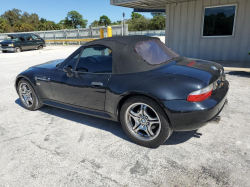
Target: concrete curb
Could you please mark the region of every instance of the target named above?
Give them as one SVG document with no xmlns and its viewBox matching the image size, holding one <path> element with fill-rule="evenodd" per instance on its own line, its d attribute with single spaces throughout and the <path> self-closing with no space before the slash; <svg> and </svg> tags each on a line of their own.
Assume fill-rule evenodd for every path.
<svg viewBox="0 0 250 187">
<path fill-rule="evenodd" d="M 243 71 L 250 72 L 250 68 L 240 68 L 228 67 L 224 67 L 224 70 L 229 71 Z"/>
</svg>

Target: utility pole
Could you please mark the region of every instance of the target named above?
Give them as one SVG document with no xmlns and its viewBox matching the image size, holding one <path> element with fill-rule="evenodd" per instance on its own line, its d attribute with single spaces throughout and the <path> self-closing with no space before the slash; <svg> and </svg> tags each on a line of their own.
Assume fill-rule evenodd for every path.
<svg viewBox="0 0 250 187">
<path fill-rule="evenodd" d="M 123 17 L 121 21 L 122 27 L 122 37 L 124 34 L 124 22 L 123 24 L 124 21 L 125 13 L 123 13 Z"/>
</svg>

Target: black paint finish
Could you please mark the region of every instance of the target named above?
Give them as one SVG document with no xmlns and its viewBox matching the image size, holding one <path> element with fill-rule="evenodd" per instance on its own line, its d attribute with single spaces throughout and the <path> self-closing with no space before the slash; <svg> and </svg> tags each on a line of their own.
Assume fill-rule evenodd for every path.
<svg viewBox="0 0 250 187">
<path fill-rule="evenodd" d="M 32 67 L 18 75 L 16 80 L 15 87 L 21 78 L 27 79 L 33 87 L 39 98 L 39 101 L 45 104 L 69 110 L 87 114 L 112 120 L 119 121 L 119 111 L 122 104 L 127 98 L 137 95 L 142 95 L 153 99 L 160 105 L 167 115 L 173 130 L 180 131 L 197 129 L 203 126 L 216 117 L 223 108 L 226 100 L 229 87 L 229 83 L 225 80 L 222 87 L 215 90 L 211 97 L 201 102 L 188 102 L 186 99 L 190 93 L 205 87 L 223 77 L 223 67 L 216 63 L 186 58 L 180 58 L 167 64 L 151 70 L 134 73 L 117 74 L 78 72 L 74 71 L 70 77 L 59 67 L 63 60 L 57 60 L 42 64 Z M 191 66 L 186 66 L 192 61 L 197 61 Z M 211 69 L 211 66 L 215 66 L 218 70 Z M 119 63 L 114 60 L 113 63 Z M 114 49 L 111 53 L 115 53 Z"/>
</svg>

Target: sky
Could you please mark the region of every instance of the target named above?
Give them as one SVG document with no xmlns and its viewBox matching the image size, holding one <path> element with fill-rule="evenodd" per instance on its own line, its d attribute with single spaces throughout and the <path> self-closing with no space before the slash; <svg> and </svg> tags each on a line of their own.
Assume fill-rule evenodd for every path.
<svg viewBox="0 0 250 187">
<path fill-rule="evenodd" d="M 44 18 L 47 20 L 53 21 L 56 23 L 60 22 L 60 20 L 65 19 L 68 12 L 73 10 L 79 12 L 83 17 L 83 18 L 88 20 L 88 26 L 95 20 L 99 20 L 100 16 L 105 15 L 109 17 L 112 22 L 122 19 L 122 13 L 125 13 L 125 19 L 129 19 L 133 10 L 133 9 L 129 8 L 121 7 L 110 5 L 110 0 L 39 0 L 41 1 L 33 0 L 13 0 L 9 1 L 5 0 L 1 0 L 0 11 L 1 16 L 5 11 L 10 10 L 14 8 L 24 11 L 28 12 L 29 14 L 34 13 L 38 14 L 39 18 Z M 143 13 L 144 16 L 148 18 L 152 17 L 150 13 Z"/>
</svg>

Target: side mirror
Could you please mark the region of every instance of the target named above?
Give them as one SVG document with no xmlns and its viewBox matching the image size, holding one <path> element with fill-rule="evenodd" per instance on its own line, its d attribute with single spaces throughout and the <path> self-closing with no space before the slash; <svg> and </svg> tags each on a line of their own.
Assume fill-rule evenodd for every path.
<svg viewBox="0 0 250 187">
<path fill-rule="evenodd" d="M 68 78 L 69 77 L 73 76 L 73 74 L 72 67 L 68 65 L 69 66 L 65 66 L 63 69 L 64 72 L 67 73 Z"/>
</svg>

